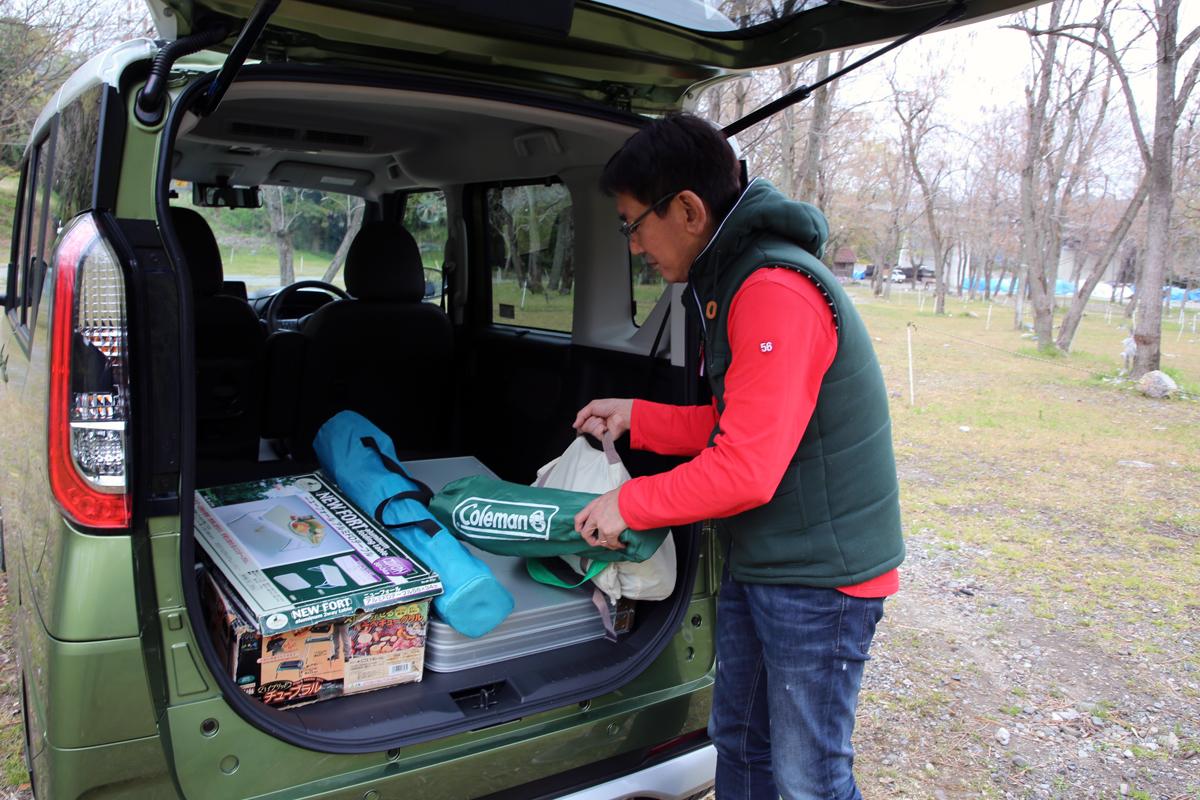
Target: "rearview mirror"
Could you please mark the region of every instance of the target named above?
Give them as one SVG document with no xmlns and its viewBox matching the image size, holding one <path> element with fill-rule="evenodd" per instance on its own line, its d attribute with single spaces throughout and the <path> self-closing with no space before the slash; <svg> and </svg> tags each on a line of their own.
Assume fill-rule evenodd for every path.
<svg viewBox="0 0 1200 800">
<path fill-rule="evenodd" d="M 254 208 L 260 208 L 262 204 L 260 191 L 258 187 L 241 187 L 218 184 L 197 183 L 193 183 L 193 205 L 201 207 Z"/>
</svg>

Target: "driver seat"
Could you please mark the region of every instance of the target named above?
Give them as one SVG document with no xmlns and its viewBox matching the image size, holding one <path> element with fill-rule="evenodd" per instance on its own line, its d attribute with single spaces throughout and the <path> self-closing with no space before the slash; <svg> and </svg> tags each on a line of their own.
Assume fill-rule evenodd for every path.
<svg viewBox="0 0 1200 800">
<path fill-rule="evenodd" d="M 451 323 L 440 307 L 422 301 L 426 290 L 423 265 L 418 244 L 400 223 L 365 221 L 348 250 L 345 266 L 345 284 L 351 299 L 332 302 L 315 311 L 304 323 L 300 331 L 307 341 L 300 380 L 290 388 L 297 398 L 296 426 L 288 446 L 294 458 L 311 458 L 313 438 L 322 423 L 341 410 L 354 410 L 372 421 L 391 436 L 401 458 L 444 454 L 451 442 L 453 340 Z"/>
</svg>

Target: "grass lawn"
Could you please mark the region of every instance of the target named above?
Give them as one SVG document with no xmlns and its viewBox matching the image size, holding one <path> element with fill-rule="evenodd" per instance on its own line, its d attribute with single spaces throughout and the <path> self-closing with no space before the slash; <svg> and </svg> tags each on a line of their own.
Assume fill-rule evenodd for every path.
<svg viewBox="0 0 1200 800">
<path fill-rule="evenodd" d="M 493 319 L 499 323 L 556 331 L 570 331 L 572 323 L 573 291 L 565 295 L 553 292 L 543 294 L 523 293 L 515 279 L 493 281 Z M 644 320 L 664 290 L 666 284 L 652 284 L 634 286 L 634 299 L 637 304 L 637 319 Z M 503 317 L 498 309 L 501 304 L 511 306 L 514 316 L 510 318 Z"/>
<path fill-rule="evenodd" d="M 988 329 L 988 304 L 948 298 L 946 317 L 921 312 L 914 292 L 896 292 L 888 302 L 857 291 L 855 296 L 872 332 L 891 394 L 895 444 L 901 471 L 906 523 L 910 529 L 931 531 L 950 547 L 986 547 L 989 557 L 974 564 L 979 573 L 1017 583 L 1041 616 L 1069 612 L 1080 626 L 1088 627 L 1091 609 L 1152 602 L 1164 612 L 1153 624 L 1174 633 L 1196 623 L 1186 609 L 1200 594 L 1200 461 L 1200 402 L 1195 398 L 1162 402 L 1144 398 L 1117 376 L 1128 322 L 1117 312 L 1109 320 L 1101 303 L 1085 318 L 1071 354 L 1051 357 L 1038 354 L 1032 341 L 1012 329 L 1012 307 L 995 305 Z M 1189 314 L 1181 336 L 1176 310 L 1164 326 L 1162 367 L 1194 394 L 1200 386 L 1200 337 L 1190 332 L 1195 310 Z M 907 343 L 911 329 L 915 402 L 910 402 Z"/>
</svg>

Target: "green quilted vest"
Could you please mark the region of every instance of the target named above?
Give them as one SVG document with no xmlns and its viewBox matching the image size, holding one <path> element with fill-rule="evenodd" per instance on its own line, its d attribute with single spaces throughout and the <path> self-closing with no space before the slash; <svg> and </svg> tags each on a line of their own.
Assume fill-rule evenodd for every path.
<svg viewBox="0 0 1200 800">
<path fill-rule="evenodd" d="M 756 269 L 785 266 L 809 277 L 828 299 L 837 327 L 837 353 L 823 380 L 814 413 L 772 499 L 764 505 L 715 522 L 727 550 L 727 562 L 733 576 L 740 581 L 831 587 L 852 585 L 882 574 L 900 565 L 905 555 L 886 387 L 867 331 L 853 304 L 831 272 L 819 260 L 828 231 L 824 216 L 809 204 L 789 200 L 764 179 L 752 182 L 692 267 L 682 301 L 704 330 L 704 369 L 717 403 L 718 421 L 709 445 L 720 431 L 719 415 L 724 409 L 724 379 L 732 358 L 726 325 L 730 303 L 741 285 Z"/>
</svg>

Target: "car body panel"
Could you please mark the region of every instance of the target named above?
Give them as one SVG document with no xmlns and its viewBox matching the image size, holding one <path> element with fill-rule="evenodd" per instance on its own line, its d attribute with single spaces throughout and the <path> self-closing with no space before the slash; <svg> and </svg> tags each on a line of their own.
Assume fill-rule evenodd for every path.
<svg viewBox="0 0 1200 800">
<path fill-rule="evenodd" d="M 640 747 L 647 747 L 707 725 L 712 676 L 706 675 L 695 682 L 681 684 L 653 702 L 612 700 L 593 703 L 587 711 L 573 706 L 479 731 L 384 753 L 296 758 L 296 748 L 265 736 L 235 716 L 220 699 L 172 707 L 169 720 L 173 747 L 180 755 L 174 767 L 182 790 L 188 798 L 219 800 L 288 790 L 288 797 L 318 797 L 333 800 L 359 800 L 372 788 L 383 795 L 418 794 L 425 800 L 466 800 L 517 786 Z M 218 734 L 206 738 L 200 726 L 207 718 L 219 721 Z M 230 756 L 240 762 L 233 773 L 223 771 L 231 765 Z M 284 775 L 276 766 L 286 760 L 289 766 Z"/>
<path fill-rule="evenodd" d="M 157 735 L 101 746 L 77 748 L 47 747 L 33 759 L 37 779 L 33 787 L 39 798 L 116 798 L 139 797 L 160 799 L 174 797 L 178 794 L 166 764 L 161 741 Z"/>
</svg>

